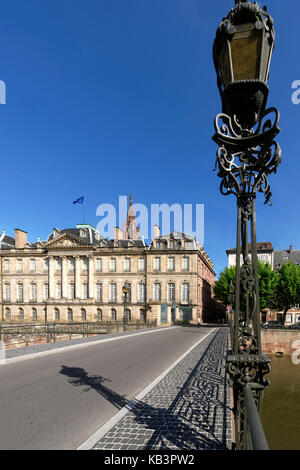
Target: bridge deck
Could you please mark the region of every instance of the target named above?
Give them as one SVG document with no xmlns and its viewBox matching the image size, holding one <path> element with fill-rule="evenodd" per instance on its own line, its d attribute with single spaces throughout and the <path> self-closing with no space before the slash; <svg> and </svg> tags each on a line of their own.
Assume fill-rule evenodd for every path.
<svg viewBox="0 0 300 470">
<path fill-rule="evenodd" d="M 131 410 L 113 426 L 102 435 L 92 449 L 125 450 L 221 450 L 232 449 L 232 429 L 231 390 L 229 386 L 225 368 L 225 361 L 228 345 L 228 333 L 227 328 L 219 328 L 209 335 L 197 346 L 146 395 L 141 401 L 137 401 Z"/>
</svg>

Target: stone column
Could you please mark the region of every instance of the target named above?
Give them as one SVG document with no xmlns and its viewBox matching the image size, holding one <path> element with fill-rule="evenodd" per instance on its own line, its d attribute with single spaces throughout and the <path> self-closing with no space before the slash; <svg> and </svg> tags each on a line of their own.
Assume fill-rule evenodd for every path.
<svg viewBox="0 0 300 470">
<path fill-rule="evenodd" d="M 88 258 L 89 259 L 88 268 L 88 298 L 94 298 L 94 260 L 93 256 L 90 255 Z"/>
<path fill-rule="evenodd" d="M 49 256 L 48 261 L 49 259 L 48 278 L 48 279 L 49 298 L 54 300 L 55 294 L 55 285 L 54 270 L 55 272 L 54 258 L 53 256 Z"/>
<path fill-rule="evenodd" d="M 67 276 L 68 266 L 68 261 L 66 256 L 63 256 L 62 259 L 62 276 L 61 280 L 62 286 L 62 298 L 68 298 L 68 284 L 67 280 L 68 280 Z"/>
<path fill-rule="evenodd" d="M 76 256 L 75 259 L 75 298 L 80 299 L 81 297 L 81 285 L 80 278 L 81 268 L 81 264 L 80 262 L 81 260 L 79 256 Z"/>
</svg>

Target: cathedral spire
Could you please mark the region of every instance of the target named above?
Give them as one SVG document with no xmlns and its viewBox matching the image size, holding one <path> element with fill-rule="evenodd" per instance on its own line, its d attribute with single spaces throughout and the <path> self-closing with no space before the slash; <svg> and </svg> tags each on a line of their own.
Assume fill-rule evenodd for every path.
<svg viewBox="0 0 300 470">
<path fill-rule="evenodd" d="M 137 226 L 136 217 L 134 209 L 133 202 L 132 194 L 130 194 L 130 200 L 127 215 L 126 223 L 124 223 L 124 229 L 123 231 L 124 235 L 124 239 L 139 240 L 140 238 L 140 227 Z"/>
</svg>

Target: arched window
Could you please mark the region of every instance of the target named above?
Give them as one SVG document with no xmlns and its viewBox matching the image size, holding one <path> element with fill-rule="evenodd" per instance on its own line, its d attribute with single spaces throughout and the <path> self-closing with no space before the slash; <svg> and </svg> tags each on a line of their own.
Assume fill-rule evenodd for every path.
<svg viewBox="0 0 300 470">
<path fill-rule="evenodd" d="M 97 321 L 102 321 L 102 311 L 99 307 L 97 310 Z"/>
<path fill-rule="evenodd" d="M 32 320 L 37 320 L 37 309 L 36 308 L 32 308 Z"/>
<path fill-rule="evenodd" d="M 112 321 L 117 321 L 117 314 L 116 309 L 112 308 L 114 309 L 111 309 L 111 317 Z"/>
<path fill-rule="evenodd" d="M 145 309 L 140 309 L 140 321 L 144 323 L 146 323 L 146 314 Z"/>
<path fill-rule="evenodd" d="M 131 320 L 131 311 L 130 309 L 126 309 L 125 313 L 126 317 L 126 321 L 130 322 Z"/>
<path fill-rule="evenodd" d="M 67 320 L 70 322 L 74 321 L 73 320 L 73 312 L 71 308 L 68 308 L 67 313 Z"/>
<path fill-rule="evenodd" d="M 83 322 L 86 322 L 86 311 L 83 307 L 81 310 L 81 318 Z"/>
<path fill-rule="evenodd" d="M 55 308 L 54 311 L 54 319 L 55 321 L 59 321 L 60 319 L 60 312 L 58 308 Z"/>
<path fill-rule="evenodd" d="M 11 312 L 10 308 L 6 308 L 5 312 L 6 320 L 11 320 Z"/>
<path fill-rule="evenodd" d="M 23 308 L 19 308 L 18 312 L 19 314 L 19 318 L 20 320 L 24 320 L 24 312 Z"/>
</svg>

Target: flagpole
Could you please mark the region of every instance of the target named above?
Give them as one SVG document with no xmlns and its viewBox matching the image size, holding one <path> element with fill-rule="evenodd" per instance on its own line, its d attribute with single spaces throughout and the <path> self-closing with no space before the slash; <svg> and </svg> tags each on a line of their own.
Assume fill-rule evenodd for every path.
<svg viewBox="0 0 300 470">
<path fill-rule="evenodd" d="M 85 202 L 85 198 L 84 196 L 83 205 L 83 226 L 84 224 L 84 214 L 85 210 L 84 212 Z"/>
</svg>

